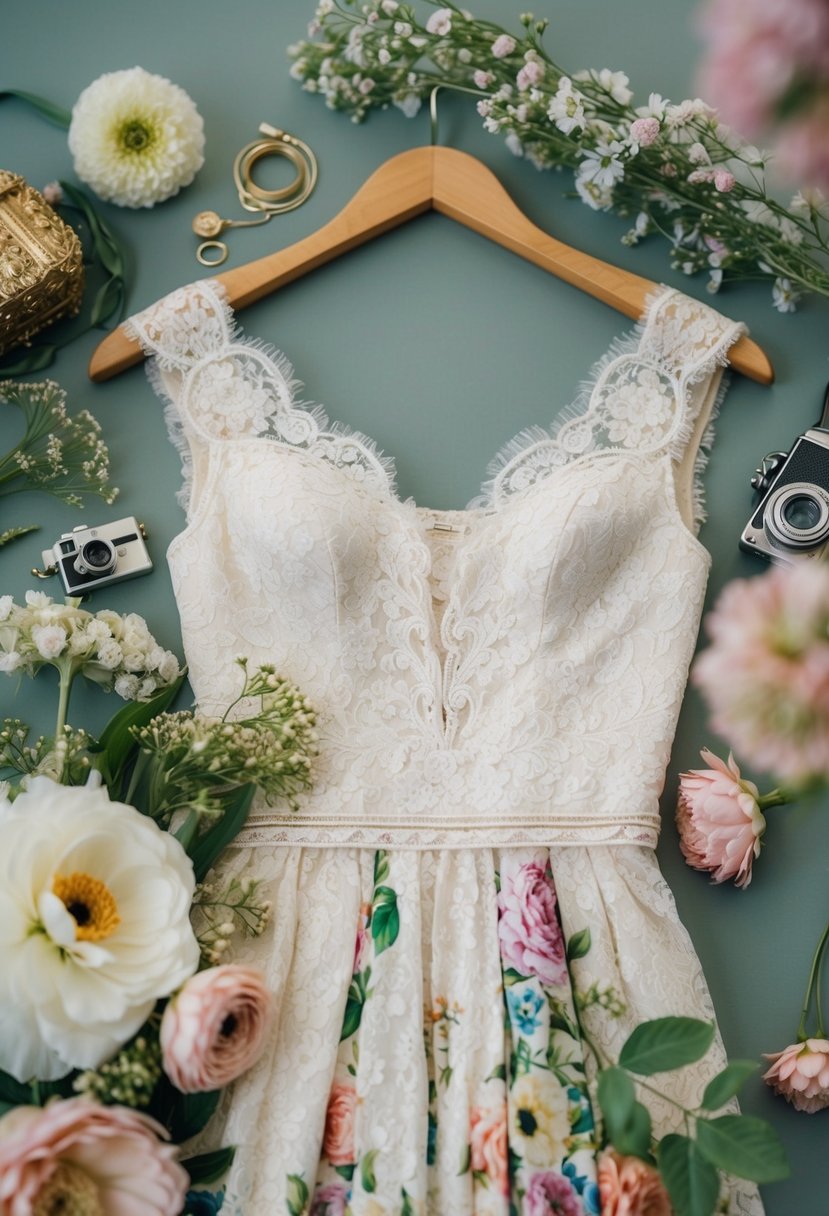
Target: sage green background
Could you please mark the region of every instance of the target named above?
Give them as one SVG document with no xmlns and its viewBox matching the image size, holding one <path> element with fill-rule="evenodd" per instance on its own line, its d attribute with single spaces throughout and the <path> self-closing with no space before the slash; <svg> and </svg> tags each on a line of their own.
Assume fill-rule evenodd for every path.
<svg viewBox="0 0 829 1216">
<path fill-rule="evenodd" d="M 476 493 L 486 465 L 501 444 L 526 424 L 547 423 L 570 400 L 593 362 L 629 324 L 622 316 L 442 217 L 429 215 L 294 284 L 243 314 L 245 330 L 286 350 L 311 400 L 324 402 L 331 415 L 369 433 L 398 463 L 400 492 L 432 506 L 460 508 Z M 190 219 L 203 207 L 241 216 L 230 173 L 233 156 L 265 120 L 297 133 L 312 145 L 320 160 L 320 185 L 306 206 L 259 229 L 230 233 L 232 266 L 304 237 L 331 217 L 384 158 L 430 138 L 426 113 L 410 122 L 395 109 L 355 127 L 289 78 L 285 46 L 302 36 L 313 5 L 307 0 L 167 0 L 128 5 L 112 0 L 3 0 L 0 4 L 0 87 L 26 88 L 69 108 L 83 88 L 102 73 L 138 65 L 176 81 L 192 95 L 206 123 L 206 162 L 195 183 L 175 199 L 148 211 L 102 207 L 131 253 L 131 312 L 204 273 L 195 261 Z M 700 745 L 716 745 L 697 695 L 687 693 L 665 792 L 660 859 L 707 975 L 730 1056 L 757 1058 L 794 1040 L 811 952 L 828 916 L 829 799 L 771 812 L 764 852 L 749 891 L 713 887 L 680 858 L 672 815 L 678 771 L 697 764 Z M 121 497 L 113 508 L 91 504 L 83 516 L 43 495 L 14 496 L 0 506 L 0 528 L 28 521 L 41 525 L 41 532 L 0 552 L 0 592 L 19 596 L 34 583 L 27 571 L 64 528 L 135 514 L 147 523 L 156 569 L 152 576 L 98 593 L 91 607 L 142 612 L 161 641 L 180 652 L 179 625 L 164 559 L 166 544 L 181 528 L 178 457 L 167 441 L 161 408 L 139 368 L 99 387 L 88 381 L 85 367 L 97 340 L 90 335 L 63 352 L 49 373 L 67 389 L 71 409 L 89 406 L 103 424 Z M 810 301 L 793 317 L 774 313 L 766 286 L 732 287 L 715 302 L 726 314 L 744 321 L 774 360 L 778 382 L 768 389 L 734 376 L 706 479 L 709 516 L 701 537 L 714 556 L 709 603 L 729 578 L 758 574 L 764 567 L 737 551 L 737 537 L 750 509 L 749 476 L 765 451 L 785 447 L 816 418 L 827 375 L 826 333 L 829 301 Z M 675 100 L 694 94 L 693 73 L 698 54 L 691 5 L 673 0 L 583 0 L 577 5 L 543 0 L 550 23 L 546 44 L 562 66 L 625 69 L 641 103 L 655 90 Z M 571 176 L 538 172 L 482 130 L 472 99 L 442 95 L 440 139 L 481 156 L 534 221 L 568 243 L 709 301 L 702 278 L 689 279 L 670 269 L 667 246 L 655 237 L 633 251 L 618 243 L 627 223 L 566 197 Z M 773 1121 L 793 1162 L 791 1180 L 764 1188 L 769 1216 L 829 1214 L 828 1114 L 797 1114 L 755 1078 L 744 1088 L 743 1109 Z M 0 104 L 0 163 L 39 186 L 56 177 L 74 180 L 65 135 L 14 100 Z M 53 708 L 52 672 L 31 684 L 0 684 L 0 716 L 15 713 L 48 730 Z M 94 690 L 76 688 L 70 718 L 95 730 L 118 706 Z M 474 12 L 514 28 L 526 0 L 481 0 Z M 0 452 L 12 446 L 16 418 L 0 415 Z"/>
</svg>

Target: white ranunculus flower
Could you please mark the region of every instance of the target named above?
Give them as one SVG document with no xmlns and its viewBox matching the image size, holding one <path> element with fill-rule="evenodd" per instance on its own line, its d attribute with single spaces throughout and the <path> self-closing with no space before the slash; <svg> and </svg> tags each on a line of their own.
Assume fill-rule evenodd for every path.
<svg viewBox="0 0 829 1216">
<path fill-rule="evenodd" d="M 137 67 L 102 75 L 82 92 L 73 109 L 68 139 L 76 173 L 103 200 L 127 207 L 149 207 L 172 196 L 191 182 L 203 163 L 204 136 L 202 119 L 188 93 L 164 78 Z"/>
<path fill-rule="evenodd" d="M 103 788 L 61 786 L 40 775 L 12 802 L 4 794 L 0 806 L 0 1067 L 20 1081 L 59 1079 L 73 1068 L 96 1068 L 136 1032 L 150 1014 L 157 999 L 169 995 L 197 970 L 200 951 L 188 917 L 195 884 L 192 864 L 178 841 L 132 807 L 111 800 Z"/>
</svg>

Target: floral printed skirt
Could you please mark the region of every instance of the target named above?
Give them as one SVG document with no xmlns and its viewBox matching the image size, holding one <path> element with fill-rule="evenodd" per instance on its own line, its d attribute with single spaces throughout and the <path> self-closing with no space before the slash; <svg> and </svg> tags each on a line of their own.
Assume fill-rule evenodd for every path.
<svg viewBox="0 0 829 1216">
<path fill-rule="evenodd" d="M 223 870 L 264 877 L 273 917 L 263 937 L 239 943 L 233 957 L 264 969 L 279 999 L 279 1015 L 265 1055 L 229 1092 L 194 1153 L 227 1143 L 238 1146 L 221 1213 L 227 1216 L 598 1216 L 596 1109 L 591 1102 L 593 1063 L 580 1029 L 612 1060 L 635 1024 L 645 1018 L 680 1012 L 711 1018 L 712 1012 L 700 967 L 650 848 L 477 849 L 431 852 L 262 846 L 232 850 Z M 674 1099 L 696 1106 L 706 1082 L 723 1065 L 718 1045 L 702 1069 L 684 1069 L 670 1080 Z M 653 1099 L 651 1111 L 657 1137 L 676 1127 L 677 1108 Z M 732 1194 L 734 1215 L 762 1213 L 755 1190 Z"/>
</svg>

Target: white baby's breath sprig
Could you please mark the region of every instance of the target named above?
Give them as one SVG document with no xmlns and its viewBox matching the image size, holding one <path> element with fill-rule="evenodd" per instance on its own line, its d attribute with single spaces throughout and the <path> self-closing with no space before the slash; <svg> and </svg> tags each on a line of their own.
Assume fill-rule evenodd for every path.
<svg viewBox="0 0 829 1216">
<path fill-rule="evenodd" d="M 219 885 L 210 873 L 205 882 L 198 885 L 194 897 L 191 918 L 200 946 L 204 963 L 213 967 L 222 961 L 238 928 L 245 936 L 259 936 L 270 921 L 272 902 L 259 894 L 262 880 L 246 876 L 235 876 L 227 882 Z"/>
<path fill-rule="evenodd" d="M 44 490 L 72 505 L 80 506 L 84 495 L 94 495 L 111 504 L 119 491 L 110 484 L 109 452 L 101 436 L 101 426 L 87 409 L 70 416 L 66 407 L 66 394 L 56 382 L 49 380 L 36 383 L 23 383 L 8 380 L 0 382 L 0 403 L 17 407 L 23 416 L 25 427 L 24 435 L 18 444 L 0 459 L 0 497 L 24 490 Z"/>
<path fill-rule="evenodd" d="M 576 194 L 593 210 L 613 210 L 636 221 L 622 241 L 631 246 L 653 232 L 671 241 L 673 266 L 686 274 L 708 273 L 707 289 L 713 293 L 730 280 L 765 278 L 772 288 L 772 304 L 782 312 L 792 311 L 804 291 L 829 295 L 829 220 L 824 199 L 813 192 L 797 194 L 788 208 L 766 193 L 764 153 L 740 141 L 703 100 L 691 97 L 675 104 L 653 92 L 645 105 L 636 105 L 626 73 L 607 69 L 566 72 L 541 44 L 546 24 L 527 12 L 521 16 L 522 32 L 513 34 L 491 21 L 476 18 L 453 3 L 428 0 L 433 11 L 421 19 L 413 5 L 387 0 L 322 0 L 309 27 L 309 39 L 288 48 L 293 74 L 307 91 L 322 95 L 327 106 L 361 122 L 371 109 L 395 106 L 411 117 L 436 85 L 480 91 L 478 110 L 486 130 L 503 137 L 511 151 L 541 168 L 571 168 Z"/>
</svg>

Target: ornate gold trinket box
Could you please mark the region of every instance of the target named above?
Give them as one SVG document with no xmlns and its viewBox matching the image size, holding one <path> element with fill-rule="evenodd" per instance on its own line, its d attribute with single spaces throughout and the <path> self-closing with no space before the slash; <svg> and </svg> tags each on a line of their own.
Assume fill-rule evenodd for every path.
<svg viewBox="0 0 829 1216">
<path fill-rule="evenodd" d="M 76 234 L 20 175 L 0 169 L 0 356 L 17 345 L 26 343 L 45 326 L 62 317 L 76 314 L 80 309 L 84 286 L 84 274 L 81 242 Z"/>
</svg>

